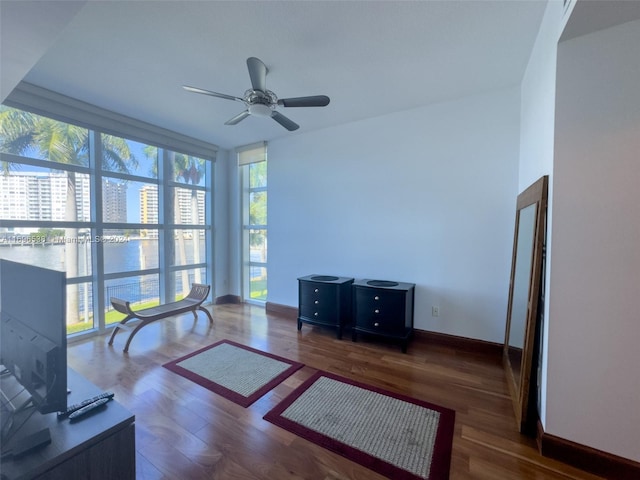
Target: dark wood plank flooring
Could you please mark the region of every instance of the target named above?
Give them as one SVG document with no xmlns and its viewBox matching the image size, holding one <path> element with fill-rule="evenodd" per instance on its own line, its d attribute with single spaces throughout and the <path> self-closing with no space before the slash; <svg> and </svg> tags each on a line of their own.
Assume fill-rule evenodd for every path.
<svg viewBox="0 0 640 480">
<path fill-rule="evenodd" d="M 519 435 L 500 359 L 457 351 L 449 347 L 430 345 L 421 339 L 413 341 L 404 355 L 396 345 L 363 340 L 352 344 L 349 335 L 338 341 L 334 332 L 304 325 L 301 332 L 297 332 L 295 321 L 266 314 L 263 308 L 249 305 L 226 304 L 210 307 L 215 323 L 211 327 L 203 314 L 195 324 L 191 314 L 151 324 L 140 331 L 133 341 L 128 354 L 121 352 L 128 332 L 120 332 L 111 348 L 107 344 L 108 336 L 99 336 L 69 344 L 69 365 L 101 388 L 115 392 L 116 398 L 136 415 L 137 479 L 167 479 L 283 480 L 291 479 L 345 480 L 349 479 L 376 480 L 384 477 L 264 421 L 261 417 L 317 369 L 328 371 L 457 410 L 450 479 L 599 479 L 565 464 L 539 456 L 534 439 Z M 222 339 L 227 339 L 304 363 L 306 366 L 248 408 L 243 408 L 163 368 L 162 364 Z"/>
</svg>

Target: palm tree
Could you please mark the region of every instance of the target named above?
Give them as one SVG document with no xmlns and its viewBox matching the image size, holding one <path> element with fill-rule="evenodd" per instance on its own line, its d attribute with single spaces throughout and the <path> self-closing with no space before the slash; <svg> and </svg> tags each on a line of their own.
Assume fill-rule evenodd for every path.
<svg viewBox="0 0 640 480">
<path fill-rule="evenodd" d="M 0 106 L 0 151 L 10 153 L 18 154 L 29 149 L 33 142 L 35 130 L 35 116 L 23 111 L 9 108 L 4 106 Z M 9 170 L 9 163 L 3 160 L 1 168 L 4 174 L 8 174 Z"/>
<path fill-rule="evenodd" d="M 205 160 L 180 154 L 176 154 L 174 166 L 175 168 L 176 179 L 182 178 L 187 184 L 198 185 L 201 179 L 205 174 Z M 200 230 L 195 228 L 192 232 L 193 252 L 193 263 L 200 263 Z M 191 223 L 195 224 L 199 224 L 199 215 L 197 191 L 192 188 L 191 195 Z M 195 282 L 202 283 L 200 268 L 195 268 Z M 183 276 L 183 293 L 188 291 L 188 285 L 184 284 L 185 281 Z"/>
<path fill-rule="evenodd" d="M 173 178 L 177 181 L 181 180 L 187 184 L 198 185 L 205 174 L 206 161 L 201 159 L 176 152 L 169 151 L 171 165 L 173 165 Z M 178 195 L 175 188 L 170 188 L 173 204 L 175 224 L 180 225 L 183 219 Z M 193 263 L 200 263 L 200 230 L 195 228 L 192 232 L 193 250 Z M 197 191 L 192 189 L 191 196 L 191 223 L 198 224 L 199 218 Z M 186 264 L 186 248 L 183 234 L 177 234 L 178 254 L 182 265 Z M 187 270 L 181 270 L 182 293 L 188 292 L 190 288 Z M 157 148 L 152 146 L 146 146 L 143 151 L 148 158 L 153 158 L 157 156 Z M 171 282 L 171 291 L 167 292 L 167 298 L 176 298 L 175 285 Z M 175 250 L 174 242 L 167 242 L 166 247 L 170 249 L 170 257 L 173 258 Z M 202 280 L 200 270 L 195 269 L 195 281 L 200 284 Z M 157 164 L 153 163 L 151 175 L 157 177 Z"/>
<path fill-rule="evenodd" d="M 29 112 L 5 107 L 0 107 L 0 151 L 20 155 L 36 152 L 39 156 L 55 163 L 86 166 L 89 159 L 89 133 L 87 129 L 36 115 Z M 130 151 L 125 139 L 108 135 L 102 135 L 102 163 L 112 170 L 128 173 L 130 167 L 137 168 L 137 161 Z M 76 192 L 77 181 L 75 172 L 67 171 L 67 187 L 65 211 L 65 221 L 78 221 L 77 215 Z M 72 241 L 65 244 L 65 267 L 68 278 L 78 277 L 78 244 Z M 72 284 L 67 287 L 67 324 L 78 323 L 78 286 Z M 67 228 L 65 234 L 68 239 L 77 239 L 78 232 L 76 228 Z M 6 162 L 2 162 L 2 171 L 8 175 L 10 165 Z"/>
</svg>

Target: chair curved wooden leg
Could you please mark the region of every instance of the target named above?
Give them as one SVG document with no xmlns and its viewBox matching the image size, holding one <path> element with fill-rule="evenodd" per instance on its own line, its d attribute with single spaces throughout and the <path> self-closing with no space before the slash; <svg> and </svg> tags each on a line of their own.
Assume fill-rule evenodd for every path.
<svg viewBox="0 0 640 480">
<path fill-rule="evenodd" d="M 207 316 L 209 320 L 210 324 L 213 324 L 213 319 L 211 314 L 205 307 L 199 306 L 198 309 L 204 312 Z"/>
<path fill-rule="evenodd" d="M 133 318 L 132 316 L 127 316 L 114 327 L 108 343 L 108 345 L 112 345 L 115 337 L 116 335 L 120 330 L 120 325 L 122 325 L 126 324 L 129 320 Z"/>
<path fill-rule="evenodd" d="M 133 338 L 139 330 L 150 322 L 146 322 L 142 321 L 141 323 L 136 326 L 129 336 L 124 347 L 123 352 L 128 352 L 129 346 Z"/>
</svg>

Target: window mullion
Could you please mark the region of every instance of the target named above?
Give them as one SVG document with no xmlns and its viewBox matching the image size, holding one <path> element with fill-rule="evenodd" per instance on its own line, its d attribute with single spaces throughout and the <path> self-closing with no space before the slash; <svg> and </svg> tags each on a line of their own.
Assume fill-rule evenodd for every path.
<svg viewBox="0 0 640 480">
<path fill-rule="evenodd" d="M 159 230 L 158 240 L 160 277 L 162 280 L 159 285 L 160 289 L 160 298 L 162 303 L 169 301 L 166 299 L 175 299 L 175 281 L 169 273 L 169 268 L 172 262 L 174 246 L 173 237 L 173 230 L 167 227 L 168 224 L 173 223 L 174 215 L 174 203 L 172 200 L 175 193 L 170 185 L 170 172 L 173 171 L 171 163 L 171 153 L 165 149 L 158 149 L 158 177 L 159 183 L 158 188 Z"/>
<path fill-rule="evenodd" d="M 103 226 L 103 215 L 102 164 L 101 134 L 90 129 L 89 134 L 89 159 L 93 172 L 92 178 L 94 182 L 90 190 L 93 198 L 91 200 L 91 217 L 95 222 L 95 228 L 92 233 L 96 236 L 102 236 L 104 231 Z M 105 328 L 105 314 L 104 310 L 105 300 L 104 257 L 104 248 L 101 242 L 91 242 L 92 264 L 92 270 L 93 284 L 95 288 L 92 289 L 93 297 L 94 325 L 102 332 Z"/>
<path fill-rule="evenodd" d="M 239 152 L 239 164 L 241 183 L 242 255 L 242 275 L 243 297 L 245 301 L 251 301 L 261 302 L 266 301 L 266 283 L 267 277 L 266 244 L 267 225 L 262 223 L 258 224 L 250 222 L 257 220 L 262 221 L 266 220 L 266 216 L 259 210 L 255 213 L 264 218 L 252 218 L 252 208 L 254 204 L 259 207 L 266 207 L 266 203 L 262 206 L 260 202 L 266 202 L 267 188 L 266 177 L 266 144 L 263 144 L 261 153 L 256 147 L 251 153 L 251 158 L 261 160 L 257 162 L 251 162 L 241 157 L 244 152 Z M 252 246 L 253 241 L 257 242 L 256 246 Z M 259 255 L 260 259 L 251 259 Z"/>
</svg>

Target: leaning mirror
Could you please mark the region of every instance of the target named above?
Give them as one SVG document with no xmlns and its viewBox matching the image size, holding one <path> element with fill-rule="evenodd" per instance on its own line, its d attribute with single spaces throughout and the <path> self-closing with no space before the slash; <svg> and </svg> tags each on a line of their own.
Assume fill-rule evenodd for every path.
<svg viewBox="0 0 640 480">
<path fill-rule="evenodd" d="M 508 303 L 503 361 L 520 431 L 526 430 L 532 418 L 530 401 L 531 378 L 536 367 L 533 362 L 535 350 L 536 328 L 538 319 L 541 290 L 540 290 L 543 261 L 543 249 L 546 232 L 546 220 L 548 177 L 544 176 L 520 194 L 517 199 L 514 240 Z"/>
</svg>

